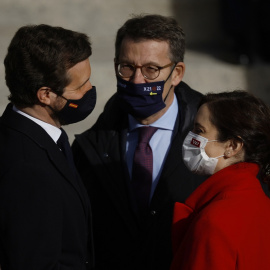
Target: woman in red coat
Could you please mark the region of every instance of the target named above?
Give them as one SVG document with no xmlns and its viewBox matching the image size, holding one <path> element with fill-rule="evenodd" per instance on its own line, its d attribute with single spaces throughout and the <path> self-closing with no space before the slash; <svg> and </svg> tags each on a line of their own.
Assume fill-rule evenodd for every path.
<svg viewBox="0 0 270 270">
<path fill-rule="evenodd" d="M 194 130 L 187 135 L 183 145 L 183 158 L 187 167 L 195 173 L 212 175 L 193 192 L 184 204 L 176 203 L 174 215 L 172 237 L 174 253 L 174 258 L 170 270 L 263 270 L 270 269 L 270 200 L 265 194 L 257 177 L 258 173 L 264 180 L 269 181 L 270 175 L 270 110 L 263 102 L 243 91 L 235 91 L 216 94 L 209 94 L 205 96 L 199 109 L 194 124 Z"/>
</svg>

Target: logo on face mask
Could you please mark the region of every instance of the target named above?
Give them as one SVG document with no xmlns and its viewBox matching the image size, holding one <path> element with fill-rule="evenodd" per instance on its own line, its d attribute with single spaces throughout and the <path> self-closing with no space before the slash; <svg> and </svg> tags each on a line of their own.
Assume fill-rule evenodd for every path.
<svg viewBox="0 0 270 270">
<path fill-rule="evenodd" d="M 200 147 L 200 141 L 199 141 L 194 138 L 192 138 L 191 143 L 193 145 L 197 147 Z"/>
<path fill-rule="evenodd" d="M 74 108 L 78 108 L 78 105 L 73 103 L 69 103 L 69 105 L 67 106 Z"/>
<path fill-rule="evenodd" d="M 144 91 L 152 92 L 153 91 L 162 91 L 163 89 L 161 85 L 156 85 L 158 86 L 155 86 L 151 87 L 153 86 L 144 87 Z"/>
</svg>

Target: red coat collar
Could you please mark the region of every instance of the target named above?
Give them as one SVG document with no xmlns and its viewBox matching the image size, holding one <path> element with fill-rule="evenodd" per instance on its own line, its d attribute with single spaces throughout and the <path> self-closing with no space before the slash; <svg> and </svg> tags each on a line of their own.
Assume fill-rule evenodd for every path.
<svg viewBox="0 0 270 270">
<path fill-rule="evenodd" d="M 259 180 L 255 182 L 259 169 L 258 164 L 242 162 L 244 163 L 238 163 L 227 167 L 219 171 L 210 177 L 197 188 L 187 199 L 184 204 L 177 202 L 175 204 L 173 220 L 172 235 L 172 242 L 174 252 L 177 248 L 183 237 L 190 222 L 193 218 L 194 214 L 210 202 L 217 199 L 221 198 L 236 191 L 247 189 L 252 189 L 261 188 Z"/>
<path fill-rule="evenodd" d="M 249 188 L 255 188 L 260 185 L 259 181 L 254 181 L 259 171 L 259 166 L 254 163 L 250 163 L 242 162 L 227 167 L 219 171 L 210 177 L 204 182 L 189 196 L 185 202 L 185 204 L 194 210 L 201 208 L 204 204 L 210 201 L 220 195 L 222 196 L 228 192 L 232 192 L 236 190 L 241 190 Z"/>
</svg>

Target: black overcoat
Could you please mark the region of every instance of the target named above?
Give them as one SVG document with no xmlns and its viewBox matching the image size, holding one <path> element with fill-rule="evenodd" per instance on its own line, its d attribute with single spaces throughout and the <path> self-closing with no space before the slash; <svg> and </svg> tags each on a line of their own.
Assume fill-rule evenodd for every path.
<svg viewBox="0 0 270 270">
<path fill-rule="evenodd" d="M 128 126 L 128 116 L 122 111 L 115 94 L 108 102 L 103 112 L 94 126 L 80 135 L 77 135 L 73 145 L 73 149 L 78 169 L 89 193 L 93 214 L 96 261 L 97 269 L 149 270 L 169 269 L 172 256 L 171 245 L 171 227 L 174 202 L 183 202 L 187 197 L 205 178 L 193 175 L 184 165 L 182 159 L 182 144 L 186 135 L 192 128 L 195 114 L 202 95 L 182 82 L 176 87 L 175 92 L 179 106 L 179 112 L 173 135 L 173 140 L 158 184 L 152 198 L 148 215 L 145 221 L 140 220 L 135 214 L 133 201 L 130 189 L 130 181 L 125 162 L 125 155 L 126 137 Z"/>
<path fill-rule="evenodd" d="M 10 103 L 0 119 L 0 241 L 0 262 L 2 270 L 36 270 L 40 269 L 53 270 L 85 270 L 92 262 L 87 251 L 87 245 L 90 215 L 90 205 L 87 193 L 79 177 L 75 177 L 72 173 L 63 154 L 45 130 L 31 120 L 13 111 Z"/>
</svg>

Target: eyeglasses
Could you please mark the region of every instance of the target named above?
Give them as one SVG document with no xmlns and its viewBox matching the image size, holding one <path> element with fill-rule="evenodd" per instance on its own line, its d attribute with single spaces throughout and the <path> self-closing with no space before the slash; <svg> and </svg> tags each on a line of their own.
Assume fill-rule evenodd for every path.
<svg viewBox="0 0 270 270">
<path fill-rule="evenodd" d="M 133 77 L 135 73 L 137 68 L 140 68 L 141 70 L 142 75 L 147 79 L 152 80 L 156 79 L 159 75 L 161 70 L 170 66 L 175 65 L 175 63 L 171 63 L 162 67 L 149 64 L 143 65 L 144 66 L 139 66 L 131 64 L 125 63 L 115 63 L 115 68 L 118 75 L 123 78 L 128 78 Z"/>
</svg>

